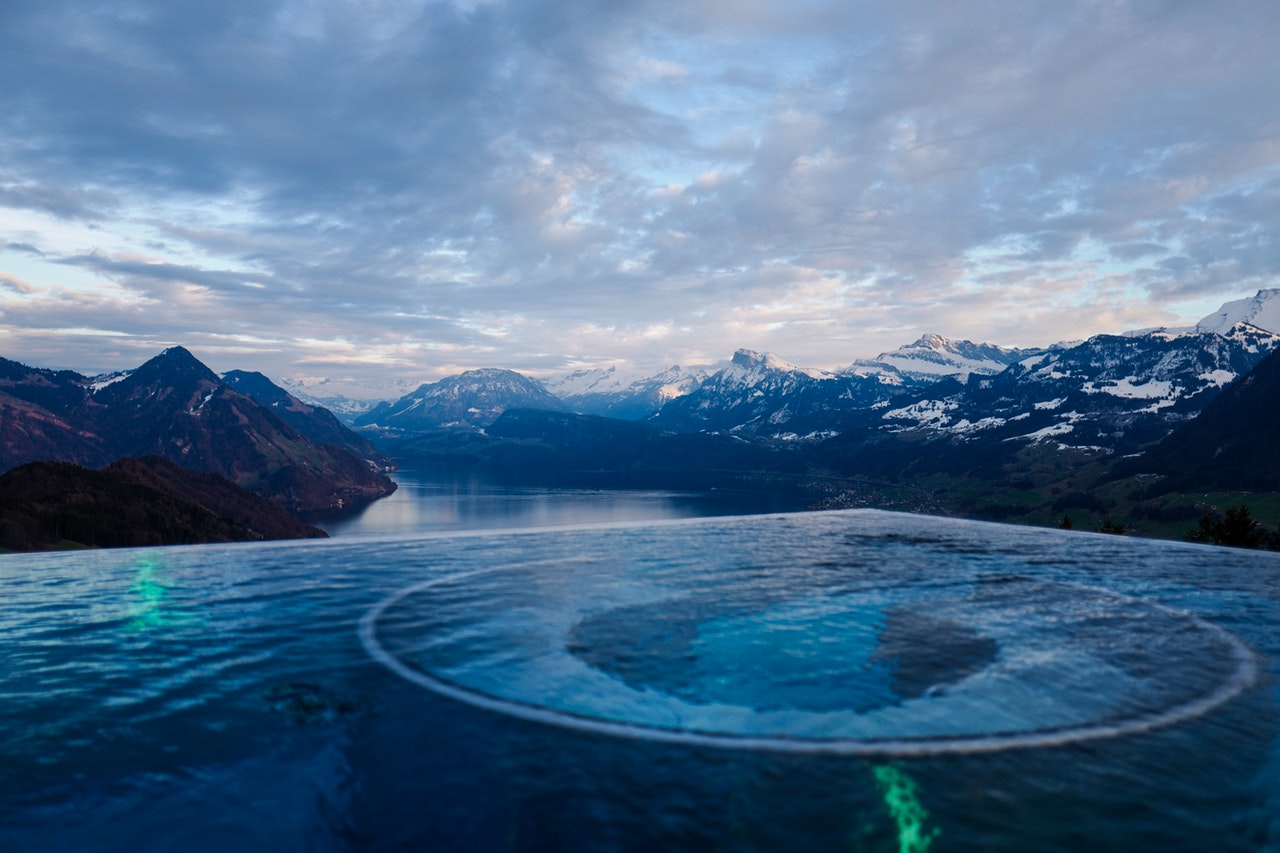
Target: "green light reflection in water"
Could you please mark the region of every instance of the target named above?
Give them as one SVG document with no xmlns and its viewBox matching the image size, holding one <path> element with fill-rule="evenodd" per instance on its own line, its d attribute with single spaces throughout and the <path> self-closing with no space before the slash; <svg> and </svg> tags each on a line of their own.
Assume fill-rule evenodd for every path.
<svg viewBox="0 0 1280 853">
<path fill-rule="evenodd" d="M 134 566 L 134 576 L 130 591 L 134 597 L 127 610 L 128 620 L 125 627 L 130 631 L 149 631 L 165 627 L 168 623 L 164 605 L 168 588 L 156 571 L 163 567 L 156 555 L 145 554 L 138 557 Z"/>
<path fill-rule="evenodd" d="M 901 769 L 892 765 L 879 765 L 872 768 L 877 787 L 884 798 L 888 811 L 898 827 L 899 853 L 925 853 L 940 833 L 939 828 L 927 829 L 926 824 L 929 814 L 918 799 L 916 782 Z"/>
</svg>

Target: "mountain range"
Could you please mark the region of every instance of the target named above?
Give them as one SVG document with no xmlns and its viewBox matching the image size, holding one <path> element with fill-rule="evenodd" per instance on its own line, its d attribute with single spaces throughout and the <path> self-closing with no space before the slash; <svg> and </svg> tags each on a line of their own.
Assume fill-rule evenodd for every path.
<svg viewBox="0 0 1280 853">
<path fill-rule="evenodd" d="M 469 467 L 532 481 L 711 488 L 764 476 L 774 484 L 806 477 L 950 488 L 957 482 L 980 483 L 993 494 L 1014 481 L 1039 487 L 1058 478 L 1053 506 L 1079 509 L 1062 490 L 1075 495 L 1120 476 L 1157 475 L 1189 487 L 1224 481 L 1222 471 L 1254 472 L 1252 481 L 1280 491 L 1273 470 L 1253 455 L 1275 416 L 1254 388 L 1272 388 L 1273 353 L 1280 344 L 1280 290 L 1263 290 L 1253 298 L 1231 302 L 1190 328 L 1145 330 L 1035 348 L 1009 348 L 933 335 L 832 372 L 793 364 L 775 354 L 742 349 L 714 369 L 672 367 L 648 376 L 613 368 L 582 370 L 543 380 L 502 369 L 473 370 L 425 384 L 354 417 L 355 432 L 325 408 L 305 402 L 261 374 L 235 370 L 218 377 L 182 347 L 171 348 L 132 371 L 93 377 L 0 361 L 0 471 L 32 460 L 60 460 L 98 468 L 119 457 L 163 456 L 192 469 L 219 473 L 293 511 L 332 509 L 378 498 L 395 487 L 383 474 L 398 462 Z M 1024 503 L 1013 501 L 989 514 L 1017 515 Z M 1190 450 L 1216 446 L 1218 455 L 1205 461 Z"/>
<path fill-rule="evenodd" d="M 0 471 L 33 461 L 56 460 L 97 468 L 123 457 L 161 456 L 192 470 L 217 473 L 293 512 L 327 511 L 372 500 L 390 493 L 396 485 L 382 473 L 393 463 L 366 441 L 335 422 L 331 413 L 310 408 L 253 378 L 239 375 L 226 382 L 182 347 L 172 347 L 132 371 L 89 377 L 68 371 L 43 370 L 0 359 Z"/>
<path fill-rule="evenodd" d="M 1133 512 L 1145 524 L 1167 531 L 1199 512 L 1174 490 L 1259 488 L 1280 491 L 1280 474 L 1262 459 L 1272 453 L 1268 436 L 1275 423 L 1263 394 L 1240 395 L 1252 387 L 1270 387 L 1264 363 L 1280 344 L 1280 289 L 1229 304 L 1192 328 L 1146 330 L 1022 350 L 927 335 L 908 346 L 835 372 L 793 365 L 775 354 L 740 349 L 726 364 L 701 376 L 685 370 L 655 376 L 653 383 L 603 371 L 546 383 L 564 395 L 555 407 L 485 396 L 484 413 L 465 432 L 438 428 L 398 433 L 386 449 L 404 462 L 483 469 L 491 475 L 550 483 L 692 487 L 729 487 L 755 476 L 755 485 L 803 482 L 826 505 L 886 505 L 886 495 L 911 491 L 904 508 L 941 507 L 960 514 L 1046 523 L 1054 512 L 1103 521 L 1108 512 Z M 678 375 L 689 380 L 658 401 L 630 408 L 632 424 L 587 413 L 570 403 L 589 399 L 596 410 L 621 412 L 636 388 L 657 388 Z M 1256 476 L 1238 474 L 1246 464 Z"/>
<path fill-rule="evenodd" d="M 952 379 L 905 393 L 891 404 L 850 414 L 838 431 L 872 431 L 969 442 L 985 439 L 1006 442 L 1046 441 L 1058 445 L 1122 454 L 1136 451 L 1196 414 L 1231 381 L 1250 372 L 1280 341 L 1280 335 L 1241 323 L 1222 334 L 1153 332 L 1136 336 L 1099 335 L 1071 348 L 1046 351 L 1019 361 L 994 376 L 974 378 L 964 384 Z"/>
<path fill-rule="evenodd" d="M 971 388 L 970 377 L 994 377 L 1039 356 L 1041 369 L 1064 358 L 1092 358 L 1114 338 L 1136 339 L 1129 352 L 1168 350 L 1169 341 L 1212 334 L 1230 338 L 1236 325 L 1280 334 L 1280 288 L 1228 303 L 1192 327 L 1151 329 L 1032 348 L 1014 348 L 926 334 L 914 342 L 830 372 L 791 364 L 776 354 L 742 349 L 720 365 L 666 368 L 649 374 L 613 365 L 536 378 L 501 369 L 474 370 L 417 386 L 395 399 L 376 403 L 327 393 L 327 380 L 282 380 L 295 399 L 317 408 L 332 409 L 345 425 L 400 435 L 443 428 L 483 429 L 508 408 L 536 408 L 640 421 L 650 419 L 672 430 L 734 430 L 745 434 L 797 438 L 833 429 L 821 410 L 848 411 L 881 405 L 897 397 L 950 379 Z M 1090 386 L 1112 396 L 1158 395 L 1158 386 L 1124 385 L 1119 377 L 1109 386 Z M 1242 365 L 1218 368 L 1211 380 L 1219 386 Z M 1161 405 L 1194 392 L 1185 384 Z M 1173 347 L 1198 348 L 1195 340 L 1185 340 Z M 985 414 L 959 427 L 984 422 Z M 1141 381 L 1142 367 L 1131 376 Z"/>
<path fill-rule="evenodd" d="M 355 422 L 359 427 L 393 429 L 399 436 L 453 427 L 485 430 L 507 409 L 567 411 L 641 421 L 668 432 L 718 432 L 762 440 L 884 444 L 894 436 L 900 441 L 998 444 L 1040 442 L 1114 454 L 1133 453 L 1197 414 L 1232 380 L 1247 373 L 1280 342 L 1280 334 L 1247 321 L 1267 322 L 1280 329 L 1280 289 L 1227 305 L 1194 328 L 1096 336 L 1081 342 L 1020 350 L 926 335 L 912 344 L 834 372 L 799 366 L 773 354 L 739 349 L 725 365 L 711 372 L 673 368 L 639 379 L 613 369 L 577 372 L 542 382 L 506 370 L 473 371 L 425 385 L 394 403 L 384 403 Z"/>
</svg>

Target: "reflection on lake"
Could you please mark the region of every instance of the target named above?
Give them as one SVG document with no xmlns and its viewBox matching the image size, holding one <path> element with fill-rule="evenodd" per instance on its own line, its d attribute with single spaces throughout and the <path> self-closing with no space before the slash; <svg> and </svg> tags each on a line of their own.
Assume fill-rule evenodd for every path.
<svg viewBox="0 0 1280 853">
<path fill-rule="evenodd" d="M 804 510 L 807 499 L 793 492 L 754 490 L 722 490 L 707 492 L 683 492 L 655 490 L 544 488 L 498 484 L 479 476 L 452 476 L 428 470 L 401 470 L 392 475 L 399 487 L 395 493 L 350 513 L 310 520 L 332 536 L 375 535 L 398 535 L 429 532 L 537 527 L 738 515 Z"/>
</svg>

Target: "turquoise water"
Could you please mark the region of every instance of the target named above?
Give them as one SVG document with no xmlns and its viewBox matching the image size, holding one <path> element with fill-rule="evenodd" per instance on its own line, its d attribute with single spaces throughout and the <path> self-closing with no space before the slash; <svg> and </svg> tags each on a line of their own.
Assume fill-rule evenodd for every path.
<svg viewBox="0 0 1280 853">
<path fill-rule="evenodd" d="M 0 689 L 0 850 L 442 849 L 1264 850 L 1280 848 L 1275 677 L 1280 555 L 854 510 L 519 531 L 0 557 L 0 636 L 5 652 Z"/>
</svg>

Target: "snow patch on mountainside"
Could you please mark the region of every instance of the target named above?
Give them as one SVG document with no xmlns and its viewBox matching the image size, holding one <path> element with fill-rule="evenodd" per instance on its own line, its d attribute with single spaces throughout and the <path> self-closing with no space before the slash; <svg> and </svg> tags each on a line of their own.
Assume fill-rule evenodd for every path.
<svg viewBox="0 0 1280 853">
<path fill-rule="evenodd" d="M 114 384 L 127 378 L 131 375 L 133 371 L 121 371 L 123 372 L 104 374 L 92 378 L 90 385 L 91 391 L 95 393 L 104 388 Z"/>
<path fill-rule="evenodd" d="M 972 422 L 966 419 L 961 420 L 947 428 L 948 432 L 959 434 L 968 434 L 1003 426 L 1008 422 L 1006 418 L 994 417 L 986 417 Z"/>
<path fill-rule="evenodd" d="M 1025 370 L 1029 370 L 1041 364 L 1050 357 L 1050 353 L 1042 353 L 1021 360 L 1016 363 Z"/>
<path fill-rule="evenodd" d="M 1071 433 L 1074 429 L 1073 423 L 1068 419 L 1043 428 L 1030 433 L 1008 439 L 1005 441 L 1022 440 L 1026 440 L 1037 441 Z"/>
<path fill-rule="evenodd" d="M 908 379 L 896 368 L 883 363 L 866 360 L 858 360 L 848 367 L 838 371 L 838 375 L 848 377 L 864 379 L 871 378 L 883 385 L 900 386 L 905 385 Z"/>
<path fill-rule="evenodd" d="M 884 413 L 881 419 L 888 420 L 911 420 L 922 426 L 927 425 L 936 428 L 948 424 L 950 420 L 948 412 L 955 411 L 958 407 L 958 403 L 952 400 L 924 400 L 905 407 L 890 410 Z"/>
<path fill-rule="evenodd" d="M 1049 380 L 1056 380 L 1069 379 L 1073 376 L 1072 372 L 1068 370 L 1064 371 L 1059 370 L 1056 362 L 1043 366 L 1036 370 L 1034 375 L 1040 379 Z"/>
<path fill-rule="evenodd" d="M 1222 387 L 1234 380 L 1238 375 L 1231 371 L 1219 369 L 1201 374 L 1196 378 L 1208 385 L 1218 387 Z"/>
<path fill-rule="evenodd" d="M 1087 382 L 1082 385 L 1080 391 L 1088 394 L 1103 393 L 1118 397 L 1137 399 L 1146 399 L 1167 398 L 1172 396 L 1173 382 L 1154 380 L 1142 382 L 1136 376 L 1130 376 L 1105 386 L 1099 386 L 1093 382 Z"/>
</svg>

